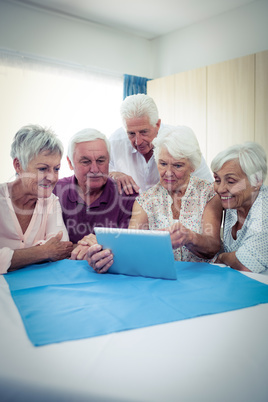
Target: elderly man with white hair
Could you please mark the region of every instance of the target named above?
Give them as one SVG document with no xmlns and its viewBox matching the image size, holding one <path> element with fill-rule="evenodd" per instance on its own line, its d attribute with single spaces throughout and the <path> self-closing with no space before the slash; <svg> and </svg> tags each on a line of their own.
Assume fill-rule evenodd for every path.
<svg viewBox="0 0 268 402">
<path fill-rule="evenodd" d="M 117 181 L 119 192 L 123 189 L 128 194 L 145 191 L 154 185 L 159 181 L 159 174 L 155 160 L 153 156 L 153 141 L 165 126 L 160 120 L 157 107 L 153 99 L 149 95 L 141 94 L 126 97 L 121 106 L 120 112 L 124 128 L 123 127 L 117 130 L 111 135 L 109 139 L 111 146 L 111 154 L 109 170 L 111 177 Z M 195 169 L 195 176 L 213 182 L 212 174 L 207 165 L 203 156 L 201 156 L 200 163 Z"/>
<path fill-rule="evenodd" d="M 115 182 L 108 175 L 110 145 L 106 136 L 98 130 L 87 128 L 78 132 L 70 139 L 67 158 L 70 169 L 74 172 L 73 176 L 67 177 L 59 180 L 55 187 L 54 192 L 59 198 L 62 209 L 64 221 L 69 234 L 70 240 L 75 244 L 85 236 L 94 233 L 94 226 L 113 227 L 118 227 L 127 228 L 129 221 L 135 196 L 129 196 L 123 193 L 119 194 Z M 74 253 L 78 253 L 79 249 L 78 247 Z"/>
</svg>

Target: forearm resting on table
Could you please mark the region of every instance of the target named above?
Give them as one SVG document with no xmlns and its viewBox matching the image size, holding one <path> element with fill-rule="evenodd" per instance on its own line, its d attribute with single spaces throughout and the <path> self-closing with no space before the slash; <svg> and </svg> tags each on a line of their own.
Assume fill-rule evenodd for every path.
<svg viewBox="0 0 268 402">
<path fill-rule="evenodd" d="M 11 260 L 11 264 L 8 271 L 12 271 L 23 267 L 27 265 L 38 263 L 46 261 L 56 261 L 71 257 L 70 256 L 73 249 L 73 243 L 69 241 L 61 241 L 63 233 L 61 230 L 57 235 L 50 238 L 43 244 L 33 246 L 23 249 L 15 249 Z"/>
<path fill-rule="evenodd" d="M 192 234 L 190 242 L 186 244 L 186 247 L 193 253 L 200 258 L 211 259 L 219 252 L 221 244 L 220 239 L 221 238 L 216 238 L 212 236 L 199 234 L 194 232 L 192 232 Z"/>
<path fill-rule="evenodd" d="M 232 268 L 241 271 L 247 271 L 252 272 L 247 268 L 237 259 L 235 250 L 234 252 L 225 253 L 221 253 L 217 258 L 216 263 L 219 263 L 224 264 L 231 267 Z"/>
<path fill-rule="evenodd" d="M 49 254 L 45 246 L 43 245 L 36 245 L 38 246 L 34 246 L 27 248 L 14 250 L 13 256 L 11 260 L 11 264 L 8 270 L 8 272 L 16 270 L 25 267 L 26 265 L 30 265 L 36 263 L 49 260 Z"/>
</svg>

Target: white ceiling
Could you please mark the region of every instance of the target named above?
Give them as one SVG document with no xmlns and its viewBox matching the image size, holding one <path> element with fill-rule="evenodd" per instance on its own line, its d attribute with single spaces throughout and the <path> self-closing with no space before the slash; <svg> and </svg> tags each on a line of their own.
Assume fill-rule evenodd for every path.
<svg viewBox="0 0 268 402">
<path fill-rule="evenodd" d="M 198 22 L 218 15 L 253 2 L 255 0 L 14 0 L 18 3 L 23 3 L 63 14 L 110 27 L 137 35 L 147 39 L 153 39 L 157 37 L 185 27 Z"/>
</svg>

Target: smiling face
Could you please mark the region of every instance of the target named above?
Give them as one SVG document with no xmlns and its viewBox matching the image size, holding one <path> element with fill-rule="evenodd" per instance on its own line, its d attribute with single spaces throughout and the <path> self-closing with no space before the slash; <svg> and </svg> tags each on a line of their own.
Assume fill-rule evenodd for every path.
<svg viewBox="0 0 268 402">
<path fill-rule="evenodd" d="M 171 193 L 180 191 L 184 193 L 189 181 L 191 172 L 195 171 L 194 170 L 189 160 L 184 158 L 177 160 L 172 157 L 165 147 L 163 147 L 160 152 L 157 166 L 160 176 L 160 182 L 163 187 Z"/>
<path fill-rule="evenodd" d="M 23 186 L 23 190 L 25 194 L 31 197 L 44 198 L 49 198 L 58 180 L 58 176 L 60 167 L 61 155 L 58 153 L 51 153 L 47 151 L 42 151 L 35 157 L 30 161 L 28 165 L 26 170 L 23 170 L 18 160 L 16 158 L 14 161 L 14 166 L 21 180 Z"/>
<path fill-rule="evenodd" d="M 100 191 L 107 182 L 109 167 L 109 156 L 105 142 L 101 138 L 96 140 L 77 143 L 75 146 L 73 158 L 73 165 L 68 158 L 68 161 L 71 169 L 73 170 L 79 185 L 82 190 L 84 194 L 94 191 Z"/>
<path fill-rule="evenodd" d="M 240 163 L 236 160 L 232 160 L 223 164 L 222 168 L 218 171 L 214 173 L 215 182 L 214 185 L 214 189 L 220 196 L 223 208 L 228 209 L 249 209 L 252 205 L 256 198 L 256 188 L 252 187 L 246 175 L 241 168 Z"/>
<path fill-rule="evenodd" d="M 152 152 L 153 147 L 152 142 L 157 135 L 160 125 L 161 121 L 159 119 L 155 127 L 151 125 L 148 116 L 142 116 L 144 117 L 126 119 L 127 132 L 129 140 L 130 140 L 132 145 L 138 152 L 144 156 L 146 160 L 150 159 Z"/>
</svg>

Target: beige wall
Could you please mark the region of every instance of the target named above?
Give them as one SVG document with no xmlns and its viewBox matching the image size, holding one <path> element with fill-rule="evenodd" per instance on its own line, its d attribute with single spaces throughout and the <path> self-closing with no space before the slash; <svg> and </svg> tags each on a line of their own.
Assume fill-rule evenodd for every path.
<svg viewBox="0 0 268 402">
<path fill-rule="evenodd" d="M 207 86 L 207 159 L 209 163 L 219 151 L 235 143 L 240 143 L 246 141 L 254 141 L 254 90 L 255 86 L 254 81 L 254 65 L 255 55 L 245 57 L 232 60 L 207 67 L 207 75 L 208 79 Z"/>
<path fill-rule="evenodd" d="M 66 65 L 78 66 L 95 71 L 112 73 L 121 75 L 125 73 L 147 77 L 152 77 L 153 62 L 151 41 L 141 37 L 77 18 L 68 17 L 67 15 L 46 11 L 44 9 L 32 6 L 30 1 L 26 2 L 19 2 L 7 0 L 0 0 L 0 50 L 5 50 L 23 55 L 30 56 L 36 60 L 56 62 Z"/>
<path fill-rule="evenodd" d="M 268 51 L 256 54 L 255 82 L 256 93 L 255 98 L 255 140 L 263 145 L 268 154 Z"/>
<path fill-rule="evenodd" d="M 18 54 L 31 56 L 36 59 L 55 61 L 65 64 L 77 65 L 95 70 L 113 72 L 117 74 L 131 74 L 151 78 L 156 78 L 194 69 L 242 56 L 259 52 L 268 49 L 268 26 L 267 22 L 268 8 L 268 0 L 249 0 L 247 4 L 204 20 L 150 40 L 122 31 L 106 27 L 102 25 L 48 11 L 33 6 L 30 1 L 22 2 L 15 0 L 0 0 L 0 50 L 7 50 Z"/>
<path fill-rule="evenodd" d="M 195 24 L 183 28 L 152 40 L 153 52 L 152 56 L 153 68 L 152 78 L 160 78 L 174 74 L 199 68 L 255 53 L 261 52 L 268 49 L 268 25 L 267 21 L 268 11 L 268 0 L 259 0 L 257 1 L 250 1 L 246 5 L 232 9 L 228 12 L 222 13 L 211 18 L 202 20 Z M 201 8 L 203 1 L 199 1 Z"/>
</svg>

